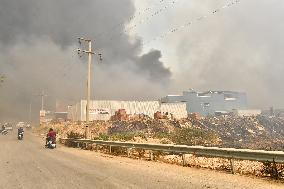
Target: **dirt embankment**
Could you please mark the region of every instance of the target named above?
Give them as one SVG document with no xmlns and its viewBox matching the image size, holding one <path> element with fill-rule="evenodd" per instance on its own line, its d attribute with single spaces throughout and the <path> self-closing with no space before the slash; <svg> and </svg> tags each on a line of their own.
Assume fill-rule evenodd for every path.
<svg viewBox="0 0 284 189">
<path fill-rule="evenodd" d="M 163 143 L 171 143 L 191 145 L 198 145 L 224 147 L 258 149 L 271 150 L 284 150 L 284 120 L 280 118 L 269 118 L 261 116 L 256 117 L 213 117 L 198 119 L 166 120 L 159 120 L 148 118 L 144 118 L 136 120 L 122 121 L 95 121 L 91 123 L 90 127 L 91 138 L 96 139 L 109 140 L 132 141 L 138 140 L 139 136 L 141 141 L 146 142 L 153 140 Z M 36 132 L 45 133 L 47 132 L 49 127 L 54 128 L 61 137 L 76 137 L 80 138 L 84 137 L 85 129 L 84 123 L 73 123 L 65 122 L 67 123 L 45 125 L 36 129 Z"/>
<path fill-rule="evenodd" d="M 199 119 L 167 120 L 157 120 L 149 118 L 144 118 L 139 120 L 119 121 L 95 121 L 89 126 L 92 139 L 123 141 L 129 141 L 141 143 L 155 143 L 174 144 L 197 145 L 224 147 L 243 148 L 273 150 L 283 150 L 284 138 L 283 128 L 284 126 L 284 120 L 277 118 L 268 118 L 260 116 L 258 117 L 214 117 Z M 235 161 L 235 172 L 243 174 L 252 174 L 258 176 L 271 176 L 274 175 L 283 177 L 274 171 L 276 166 L 279 171 L 284 170 L 282 165 L 265 164 L 257 162 L 243 161 Z M 47 125 L 34 129 L 35 132 L 45 134 L 51 126 L 55 129 L 60 137 L 77 138 L 84 138 L 85 128 L 84 124 L 76 123 L 63 123 Z M 201 167 L 219 170 L 225 170 L 230 171 L 230 161 L 218 158 L 206 158 L 187 155 L 186 158 L 187 166 Z M 163 162 L 177 164 L 182 164 L 182 158 L 178 155 L 172 155 L 160 153 L 155 153 L 155 160 Z M 142 150 L 132 152 L 132 157 L 139 158 L 149 158 L 150 153 Z M 112 153 L 125 156 L 126 152 L 120 149 L 114 149 Z M 107 149 L 101 148 L 100 151 L 107 153 Z M 95 149 L 92 145 L 89 149 Z"/>
</svg>

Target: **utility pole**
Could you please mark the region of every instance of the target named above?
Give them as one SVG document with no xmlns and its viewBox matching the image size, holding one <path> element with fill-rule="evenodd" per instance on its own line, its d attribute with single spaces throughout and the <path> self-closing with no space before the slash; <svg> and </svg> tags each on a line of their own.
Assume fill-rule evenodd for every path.
<svg viewBox="0 0 284 189">
<path fill-rule="evenodd" d="M 36 96 L 40 96 L 41 98 L 41 109 L 43 112 L 44 108 L 44 97 L 48 96 L 44 93 L 44 90 L 42 90 L 42 93 Z"/>
<path fill-rule="evenodd" d="M 92 51 L 92 40 L 83 38 L 78 38 L 79 43 L 81 46 L 82 42 L 84 42 L 88 44 L 88 50 L 84 50 L 79 48 L 77 50 L 79 56 L 81 56 L 81 53 L 84 53 L 88 55 L 88 65 L 87 82 L 87 96 L 86 113 L 86 121 L 85 134 L 85 138 L 90 138 L 89 127 L 90 117 L 89 112 L 90 114 L 90 105 L 91 87 L 91 71 L 92 55 L 94 55 L 95 54 L 99 56 L 100 60 L 102 60 L 102 54 L 97 54 L 96 53 Z"/>
<path fill-rule="evenodd" d="M 30 102 L 29 109 L 29 122 L 31 125 L 32 119 L 32 102 Z"/>
<path fill-rule="evenodd" d="M 44 97 L 48 96 L 44 93 L 44 90 L 42 90 L 42 93 L 35 96 L 40 96 L 41 98 L 41 103 L 40 118 L 40 124 L 44 122 L 45 122 L 45 115 L 46 113 L 44 109 Z"/>
</svg>

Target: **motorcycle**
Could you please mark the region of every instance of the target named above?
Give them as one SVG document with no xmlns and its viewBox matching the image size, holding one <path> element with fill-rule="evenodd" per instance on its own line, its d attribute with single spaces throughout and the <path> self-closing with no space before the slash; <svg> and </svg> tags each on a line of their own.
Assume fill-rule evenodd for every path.
<svg viewBox="0 0 284 189">
<path fill-rule="evenodd" d="M 3 135 L 7 135 L 8 133 L 9 132 L 5 129 L 1 131 L 2 136 Z"/>
<path fill-rule="evenodd" d="M 51 149 L 57 148 L 56 147 L 56 139 L 48 138 L 46 139 L 46 143 L 45 147 Z"/>
<path fill-rule="evenodd" d="M 23 134 L 25 133 L 21 132 L 19 133 L 18 134 L 18 140 L 23 140 Z"/>
</svg>

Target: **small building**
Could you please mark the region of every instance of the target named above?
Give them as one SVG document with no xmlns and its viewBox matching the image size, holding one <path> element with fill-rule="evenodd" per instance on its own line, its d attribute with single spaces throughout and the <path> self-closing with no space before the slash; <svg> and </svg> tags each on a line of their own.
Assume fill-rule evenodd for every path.
<svg viewBox="0 0 284 189">
<path fill-rule="evenodd" d="M 54 112 L 54 118 L 57 120 L 62 120 L 66 121 L 68 118 L 68 112 Z"/>
</svg>

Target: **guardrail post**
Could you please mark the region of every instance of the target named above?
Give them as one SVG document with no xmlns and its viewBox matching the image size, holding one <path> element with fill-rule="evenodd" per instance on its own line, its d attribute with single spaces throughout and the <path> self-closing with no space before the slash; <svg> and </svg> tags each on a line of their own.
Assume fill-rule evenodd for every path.
<svg viewBox="0 0 284 189">
<path fill-rule="evenodd" d="M 153 161 L 154 159 L 153 151 L 151 149 L 150 154 L 150 160 Z"/>
<path fill-rule="evenodd" d="M 234 174 L 235 174 L 234 160 L 234 159 L 231 158 L 230 161 L 231 173 Z"/>
<path fill-rule="evenodd" d="M 77 142 L 77 148 L 80 148 L 80 144 L 81 143 Z"/>
<path fill-rule="evenodd" d="M 98 145 L 96 143 L 96 152 L 98 152 Z"/>
<path fill-rule="evenodd" d="M 131 153 L 131 148 L 127 148 L 127 157 L 130 157 Z"/>
<path fill-rule="evenodd" d="M 185 166 L 186 166 L 186 163 L 185 154 L 182 154 L 182 165 Z"/>
<path fill-rule="evenodd" d="M 112 146 L 109 146 L 109 151 L 111 154 L 112 150 Z"/>
</svg>

